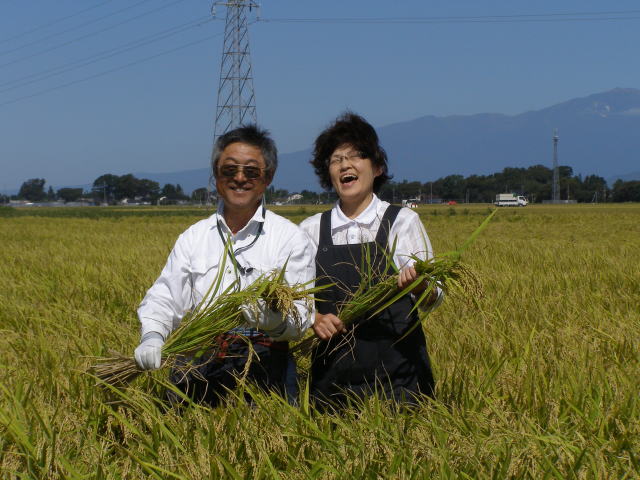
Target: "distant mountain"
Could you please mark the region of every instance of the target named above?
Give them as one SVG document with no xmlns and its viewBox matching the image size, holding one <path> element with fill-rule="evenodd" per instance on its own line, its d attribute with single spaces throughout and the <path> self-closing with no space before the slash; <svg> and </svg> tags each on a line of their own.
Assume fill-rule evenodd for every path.
<svg viewBox="0 0 640 480">
<path fill-rule="evenodd" d="M 607 179 L 609 186 L 612 186 L 614 182 L 618 180 L 627 181 L 640 181 L 640 171 L 637 171 L 633 172 L 621 175 L 615 175 Z"/>
<path fill-rule="evenodd" d="M 493 114 L 457 115 L 444 117 L 426 116 L 377 128 L 382 144 L 388 153 L 390 170 L 396 180 L 413 180 L 426 181 L 453 174 L 488 174 L 499 171 L 508 166 L 525 167 L 536 164 L 552 165 L 552 139 L 554 128 L 559 130 L 558 158 L 560 165 L 571 165 L 576 173 L 600 175 L 607 179 L 616 178 L 630 179 L 639 178 L 638 172 L 640 145 L 640 89 L 617 88 L 609 91 L 571 100 L 540 110 L 514 115 Z M 280 165 L 274 181 L 274 186 L 292 191 L 320 190 L 309 161 L 311 154 L 310 149 L 279 155 Z M 149 178 L 160 183 L 179 183 L 186 192 L 207 184 L 209 174 L 207 168 L 169 173 L 135 173 L 138 177 Z"/>
<path fill-rule="evenodd" d="M 452 174 L 490 174 L 509 166 L 526 167 L 535 164 L 552 165 L 552 139 L 554 128 L 559 130 L 558 159 L 560 164 L 572 166 L 575 173 L 596 174 L 608 178 L 619 172 L 634 172 L 640 163 L 640 90 L 616 88 L 610 91 L 568 101 L 540 110 L 514 115 L 493 114 L 461 115 L 443 117 L 427 116 L 378 128 L 382 144 L 388 153 L 390 170 L 396 180 L 415 180 L 426 181 Z M 307 150 L 281 156 L 281 166 L 275 182 L 278 186 L 296 191 L 304 188 L 317 189 L 317 182 L 308 161 L 311 152 Z M 626 178 L 625 174 L 617 176 Z"/>
</svg>

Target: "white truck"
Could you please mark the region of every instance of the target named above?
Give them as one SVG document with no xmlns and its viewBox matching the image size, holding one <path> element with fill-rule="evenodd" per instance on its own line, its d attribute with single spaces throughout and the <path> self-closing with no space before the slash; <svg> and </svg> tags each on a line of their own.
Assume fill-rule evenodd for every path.
<svg viewBox="0 0 640 480">
<path fill-rule="evenodd" d="M 511 193 L 503 193 L 496 195 L 495 205 L 500 207 L 501 206 L 526 206 L 528 203 L 527 199 L 523 196 L 519 196 L 515 194 Z"/>
</svg>

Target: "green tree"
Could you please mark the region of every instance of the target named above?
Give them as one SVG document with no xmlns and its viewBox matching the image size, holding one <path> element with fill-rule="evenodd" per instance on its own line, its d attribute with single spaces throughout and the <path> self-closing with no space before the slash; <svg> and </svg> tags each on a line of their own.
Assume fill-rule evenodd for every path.
<svg viewBox="0 0 640 480">
<path fill-rule="evenodd" d="M 139 181 L 134 175 L 130 174 L 126 174 L 118 177 L 117 184 L 115 192 L 115 196 L 117 200 L 130 199 L 134 199 L 138 191 L 138 185 Z"/>
<path fill-rule="evenodd" d="M 208 190 L 206 187 L 202 187 L 194 190 L 191 195 L 191 199 L 196 202 L 203 203 L 207 202 L 208 196 Z"/>
<path fill-rule="evenodd" d="M 277 202 L 285 202 L 289 195 L 289 191 L 285 189 L 277 189 L 272 185 L 265 190 L 265 202 L 271 204 Z"/>
<path fill-rule="evenodd" d="M 176 191 L 177 199 L 182 200 L 187 200 L 190 198 L 184 193 L 183 189 L 180 184 L 176 184 Z"/>
<path fill-rule="evenodd" d="M 422 183 L 415 181 L 410 182 L 406 180 L 401 181 L 403 182 L 397 184 L 396 196 L 402 199 L 416 198 L 420 196 L 422 188 Z"/>
<path fill-rule="evenodd" d="M 154 201 L 158 198 L 160 194 L 160 190 L 159 183 L 148 179 L 140 179 L 137 183 L 136 196 L 148 201 Z"/>
<path fill-rule="evenodd" d="M 491 203 L 495 197 L 495 189 L 491 177 L 485 176 L 472 175 L 466 179 L 466 189 L 469 193 L 469 202 L 474 203 Z"/>
<path fill-rule="evenodd" d="M 119 177 L 112 174 L 104 174 L 97 178 L 93 183 L 93 187 L 92 192 L 95 199 L 99 201 L 103 201 L 106 199 L 107 203 L 116 199 L 116 193 L 118 185 Z"/>
<path fill-rule="evenodd" d="M 377 195 L 381 199 L 392 203 L 397 183 L 394 181 L 389 181 L 383 185 L 380 189 Z"/>
<path fill-rule="evenodd" d="M 44 200 L 46 198 L 46 194 L 44 190 L 44 186 L 47 180 L 43 179 L 34 178 L 23 182 L 18 194 L 18 198 L 27 200 L 35 202 Z"/>
<path fill-rule="evenodd" d="M 576 198 L 579 202 L 604 201 L 608 192 L 606 180 L 602 177 L 595 175 L 587 175 L 581 183 L 581 191 L 576 193 Z"/>
<path fill-rule="evenodd" d="M 541 184 L 550 183 L 552 180 L 553 170 L 543 165 L 538 165 L 529 166 L 526 171 L 526 175 L 528 180 Z"/>
<path fill-rule="evenodd" d="M 436 183 L 440 182 L 438 186 L 440 191 L 440 197 L 446 200 L 459 199 L 463 199 L 465 195 L 466 181 L 462 175 L 450 175 L 438 180 Z"/>
<path fill-rule="evenodd" d="M 508 167 L 503 169 L 503 170 L 499 176 L 497 174 L 496 179 L 499 179 L 498 185 L 500 192 L 496 193 L 507 193 L 511 192 L 518 193 L 523 193 L 524 188 L 524 184 L 526 180 L 526 170 L 523 168 L 516 168 Z"/>
<path fill-rule="evenodd" d="M 81 198 L 83 194 L 83 188 L 62 188 L 57 191 L 57 197 L 67 202 L 75 201 Z"/>
<path fill-rule="evenodd" d="M 307 190 L 303 190 L 299 193 L 302 195 L 303 199 L 302 198 L 302 203 L 307 203 L 314 204 L 318 203 L 319 199 L 319 194 L 316 192 L 311 191 Z"/>
<path fill-rule="evenodd" d="M 160 195 L 165 197 L 169 200 L 174 200 L 178 199 L 179 195 L 176 186 L 172 184 L 165 184 L 162 188 Z"/>
<path fill-rule="evenodd" d="M 640 202 L 640 181 L 627 181 L 617 180 L 614 184 L 612 191 L 613 202 Z"/>
</svg>

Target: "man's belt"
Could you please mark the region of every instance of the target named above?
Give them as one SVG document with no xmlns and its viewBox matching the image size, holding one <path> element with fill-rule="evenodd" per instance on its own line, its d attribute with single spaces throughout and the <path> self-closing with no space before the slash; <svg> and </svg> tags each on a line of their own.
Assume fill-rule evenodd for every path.
<svg viewBox="0 0 640 480">
<path fill-rule="evenodd" d="M 272 338 L 256 329 L 242 328 L 237 328 L 218 336 L 216 339 L 217 346 L 216 359 L 224 359 L 228 353 L 229 346 L 233 344 L 245 343 L 249 340 L 252 344 L 264 346 L 274 350 L 285 351 L 289 351 L 289 343 L 286 341 L 274 341 Z"/>
</svg>

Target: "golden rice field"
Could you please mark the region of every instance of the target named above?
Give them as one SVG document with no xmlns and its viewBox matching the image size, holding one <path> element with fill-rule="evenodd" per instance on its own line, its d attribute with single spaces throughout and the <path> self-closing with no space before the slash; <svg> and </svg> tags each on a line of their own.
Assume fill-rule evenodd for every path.
<svg viewBox="0 0 640 480">
<path fill-rule="evenodd" d="M 196 209 L 149 208 L 136 210 L 111 208 L 0 211 L 0 478 L 41 479 L 191 479 L 244 478 L 321 479 L 506 478 L 640 478 L 640 205 L 539 206 L 501 210 L 467 254 L 465 260 L 480 272 L 487 295 L 474 307 L 453 296 L 424 321 L 437 382 L 437 398 L 413 410 L 399 410 L 375 398 L 341 416 L 321 415 L 311 410 L 302 395 L 300 407 L 290 407 L 278 398 L 255 392 L 253 406 L 238 401 L 214 410 L 196 406 L 174 411 L 162 403 L 163 375 L 145 376 L 125 391 L 98 388 L 85 371 L 92 357 L 113 349 L 131 354 L 139 339 L 135 308 L 161 269 L 177 235 L 208 212 Z M 489 210 L 487 206 L 427 206 L 419 210 L 437 253 L 453 249 L 480 223 Z M 280 207 L 279 212 L 298 222 L 319 207 Z"/>
</svg>

